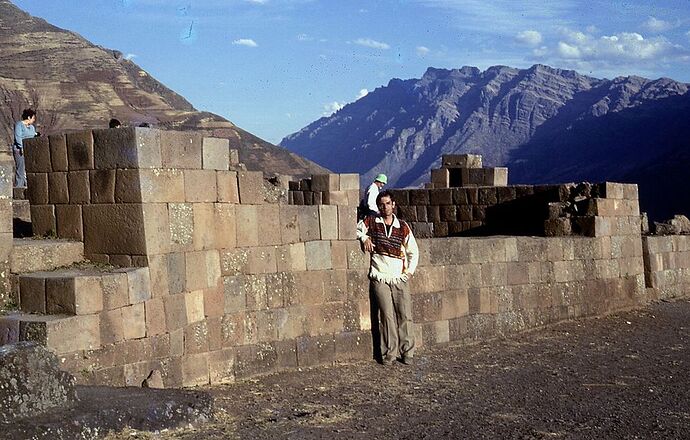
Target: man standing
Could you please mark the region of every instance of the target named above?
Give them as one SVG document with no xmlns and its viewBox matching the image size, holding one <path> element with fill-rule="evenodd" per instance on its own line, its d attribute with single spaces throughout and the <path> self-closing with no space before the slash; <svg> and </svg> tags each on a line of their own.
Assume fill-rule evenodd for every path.
<svg viewBox="0 0 690 440">
<path fill-rule="evenodd" d="M 36 120 L 36 112 L 32 109 L 25 109 L 22 114 L 21 120 L 16 122 L 14 132 L 13 153 L 15 161 L 15 178 L 14 187 L 26 188 L 27 184 L 26 177 L 25 162 L 23 146 L 23 139 L 32 138 L 38 135 L 35 129 L 34 124 Z"/>
<path fill-rule="evenodd" d="M 387 182 L 387 176 L 384 174 L 378 174 L 372 184 L 367 188 L 358 208 L 358 220 L 362 220 L 369 215 L 375 215 L 379 213 L 376 200 L 380 190 Z"/>
<path fill-rule="evenodd" d="M 370 294 L 376 302 L 380 311 L 380 327 L 382 364 L 390 364 L 395 360 L 399 351 L 401 363 L 412 365 L 415 346 L 411 316 L 411 297 L 408 283 L 416 268 L 418 261 L 418 247 L 412 232 L 407 223 L 397 218 L 394 213 L 395 202 L 391 193 L 387 191 L 379 193 L 376 201 L 380 214 L 368 216 L 358 223 L 357 232 L 358 239 L 362 242 L 364 250 L 371 253 L 369 276 L 370 282 Z"/>
</svg>

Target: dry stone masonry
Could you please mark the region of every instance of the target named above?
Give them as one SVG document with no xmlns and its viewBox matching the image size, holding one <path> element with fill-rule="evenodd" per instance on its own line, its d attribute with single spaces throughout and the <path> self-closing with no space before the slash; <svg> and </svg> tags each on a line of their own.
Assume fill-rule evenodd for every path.
<svg viewBox="0 0 690 440">
<path fill-rule="evenodd" d="M 80 383 L 140 386 L 148 378 L 157 377 L 165 388 L 220 383 L 261 373 L 350 359 L 371 359 L 373 351 L 367 275 L 368 261 L 355 238 L 356 209 L 360 196 L 357 174 L 325 174 L 290 182 L 283 175 L 267 181 L 261 172 L 244 170 L 237 162 L 237 154 L 226 141 L 197 134 L 135 127 L 81 132 L 26 141 L 31 217 L 35 234 L 54 236 L 71 242 L 42 240 L 42 247 L 20 241 L 13 247 L 11 223 L 0 244 L 6 251 L 15 279 L 13 296 L 20 310 L 0 316 L 0 344 L 35 340 L 59 356 L 63 368 L 75 375 Z M 640 305 L 653 298 L 685 293 L 674 286 L 690 269 L 682 239 L 669 244 L 642 238 L 636 186 L 611 183 L 592 185 L 507 186 L 507 169 L 481 168 L 481 156 L 445 156 L 431 188 L 394 190 L 400 217 L 409 221 L 420 240 L 420 267 L 412 279 L 414 328 L 420 345 L 494 337 L 581 316 L 599 315 Z M 11 194 L 11 188 L 2 185 L 3 194 Z M 74 264 L 84 258 L 91 263 Z"/>
</svg>

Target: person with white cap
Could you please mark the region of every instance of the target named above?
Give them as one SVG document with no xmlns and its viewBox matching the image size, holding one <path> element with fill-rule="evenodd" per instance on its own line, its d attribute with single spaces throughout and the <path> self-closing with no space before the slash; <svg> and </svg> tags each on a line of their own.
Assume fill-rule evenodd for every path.
<svg viewBox="0 0 690 440">
<path fill-rule="evenodd" d="M 376 176 L 373 183 L 367 188 L 358 208 L 358 221 L 370 215 L 379 215 L 379 210 L 376 201 L 381 188 L 387 184 L 387 176 L 381 173 Z"/>
</svg>

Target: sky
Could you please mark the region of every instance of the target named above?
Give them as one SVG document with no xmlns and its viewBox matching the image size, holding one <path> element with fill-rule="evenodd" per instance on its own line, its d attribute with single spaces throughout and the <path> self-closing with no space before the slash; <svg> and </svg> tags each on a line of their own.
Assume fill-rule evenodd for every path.
<svg viewBox="0 0 690 440">
<path fill-rule="evenodd" d="M 189 100 L 197 109 L 214 112 L 273 144 L 321 117 L 329 115 L 394 78 L 420 78 L 428 67 L 445 68 L 507 66 L 525 68 L 538 63 L 569 69 L 600 78 L 635 75 L 651 78 L 667 77 L 690 83 L 690 0 L 250 0 L 12 0 L 15 5 L 62 28 L 68 29 L 103 47 L 119 50 L 164 84 Z"/>
</svg>

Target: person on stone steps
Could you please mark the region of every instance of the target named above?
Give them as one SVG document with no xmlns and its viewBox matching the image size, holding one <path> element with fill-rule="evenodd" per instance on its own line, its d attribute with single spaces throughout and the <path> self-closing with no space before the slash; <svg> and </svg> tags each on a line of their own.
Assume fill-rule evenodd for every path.
<svg viewBox="0 0 690 440">
<path fill-rule="evenodd" d="M 358 207 L 358 221 L 363 219 L 369 215 L 375 215 L 379 213 L 378 207 L 376 205 L 376 199 L 381 188 L 387 184 L 387 176 L 384 174 L 378 174 L 370 186 L 366 190 L 364 195 Z"/>
<path fill-rule="evenodd" d="M 380 312 L 381 364 L 391 364 L 400 355 L 400 361 L 408 366 L 413 363 L 415 345 L 413 328 L 409 282 L 416 269 L 419 256 L 418 246 L 409 225 L 394 214 L 395 202 L 391 193 L 383 190 L 376 198 L 379 214 L 368 216 L 358 222 L 357 235 L 365 251 L 371 253 L 369 275 L 371 300 L 375 301 Z"/>
<path fill-rule="evenodd" d="M 25 109 L 22 113 L 21 120 L 16 122 L 14 130 L 14 140 L 12 149 L 15 162 L 15 176 L 14 187 L 25 188 L 27 185 L 24 152 L 23 147 L 23 139 L 32 138 L 39 135 L 34 126 L 36 119 L 36 112 L 32 109 Z"/>
</svg>

